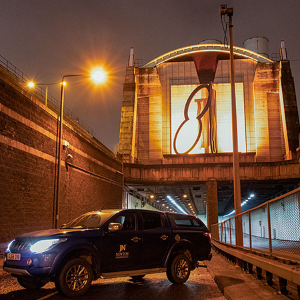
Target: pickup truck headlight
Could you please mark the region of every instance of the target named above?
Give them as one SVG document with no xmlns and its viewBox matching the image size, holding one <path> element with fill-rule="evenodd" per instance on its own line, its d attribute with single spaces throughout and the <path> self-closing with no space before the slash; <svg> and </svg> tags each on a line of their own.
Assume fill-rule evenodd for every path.
<svg viewBox="0 0 300 300">
<path fill-rule="evenodd" d="M 11 250 L 10 249 L 11 244 L 16 240 L 13 240 L 8 244 L 6 252 L 7 251 Z"/>
<path fill-rule="evenodd" d="M 30 247 L 30 251 L 34 253 L 42 253 L 51 249 L 57 245 L 57 244 L 66 240 L 67 239 L 49 239 L 45 240 L 41 240 L 37 242 Z"/>
</svg>

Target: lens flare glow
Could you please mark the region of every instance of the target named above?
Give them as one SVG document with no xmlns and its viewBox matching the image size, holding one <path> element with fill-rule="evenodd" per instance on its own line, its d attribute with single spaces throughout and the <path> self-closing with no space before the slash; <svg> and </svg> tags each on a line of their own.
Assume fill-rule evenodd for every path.
<svg viewBox="0 0 300 300">
<path fill-rule="evenodd" d="M 36 85 L 35 84 L 33 81 L 29 81 L 31 82 L 28 82 L 27 86 L 28 84 L 28 87 L 32 88 Z"/>
<path fill-rule="evenodd" d="M 41 240 L 37 242 L 31 246 L 30 251 L 34 253 L 41 253 L 46 251 L 50 249 L 56 245 L 59 241 L 59 239 L 50 239 L 46 240 Z"/>
<path fill-rule="evenodd" d="M 10 249 L 11 244 L 16 240 L 12 240 L 8 245 L 7 247 L 7 251 L 11 250 Z"/>
<path fill-rule="evenodd" d="M 98 69 L 94 71 L 91 76 L 94 82 L 99 83 L 103 83 L 106 79 L 106 73 L 105 71 L 101 69 Z"/>
</svg>

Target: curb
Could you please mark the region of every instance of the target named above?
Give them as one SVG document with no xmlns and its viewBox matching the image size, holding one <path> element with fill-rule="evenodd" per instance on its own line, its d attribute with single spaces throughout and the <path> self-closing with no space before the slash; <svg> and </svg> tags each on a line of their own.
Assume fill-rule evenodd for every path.
<svg viewBox="0 0 300 300">
<path fill-rule="evenodd" d="M 211 275 L 219 288 L 225 297 L 230 300 L 248 300 L 259 299 L 266 300 L 270 299 L 278 300 L 280 299 L 284 300 L 291 299 L 279 293 L 276 289 L 264 284 L 261 280 L 256 279 L 253 275 L 243 272 L 239 266 L 234 265 L 225 259 L 225 258 L 213 251 L 213 256 L 212 261 L 206 262 L 208 271 Z"/>
</svg>

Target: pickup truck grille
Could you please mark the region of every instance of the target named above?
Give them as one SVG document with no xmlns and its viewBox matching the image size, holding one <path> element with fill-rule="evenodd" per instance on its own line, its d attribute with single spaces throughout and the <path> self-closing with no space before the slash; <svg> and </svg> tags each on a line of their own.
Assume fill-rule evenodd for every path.
<svg viewBox="0 0 300 300">
<path fill-rule="evenodd" d="M 30 243 L 22 241 L 14 241 L 11 245 L 10 247 L 10 251 L 14 253 L 17 252 L 25 251 L 29 250 L 29 249 L 31 245 Z"/>
</svg>

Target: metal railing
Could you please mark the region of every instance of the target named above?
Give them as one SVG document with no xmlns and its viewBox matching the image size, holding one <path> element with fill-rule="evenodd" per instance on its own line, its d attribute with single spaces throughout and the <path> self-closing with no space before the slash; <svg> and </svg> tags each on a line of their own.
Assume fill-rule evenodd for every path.
<svg viewBox="0 0 300 300">
<path fill-rule="evenodd" d="M 241 213 L 242 218 L 243 246 L 244 249 L 253 250 L 271 255 L 293 260 L 300 261 L 300 187 L 293 191 L 269 201 L 266 202 L 259 206 Z M 235 235 L 236 216 L 217 224 L 212 225 L 211 230 L 213 239 L 219 242 L 236 246 Z"/>
<path fill-rule="evenodd" d="M 30 78 L 21 71 L 2 56 L 0 54 L 0 64 L 11 73 L 17 77 L 24 84 L 23 88 L 29 93 L 36 94 L 40 101 L 43 103 L 46 95 L 45 89 L 41 86 L 36 85 L 33 92 L 24 86 L 30 81 Z M 103 144 L 102 138 L 97 135 L 93 130 L 93 129 L 80 119 L 70 110 L 64 105 L 64 118 L 73 125 L 78 125 L 82 127 L 96 139 Z M 47 106 L 52 110 L 57 113 L 59 113 L 60 101 L 48 93 L 47 96 L 47 102 L 48 102 Z M 110 146 L 105 146 L 109 150 L 114 152 L 113 146 L 109 145 Z"/>
</svg>

